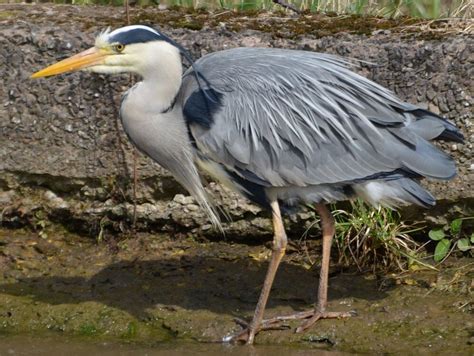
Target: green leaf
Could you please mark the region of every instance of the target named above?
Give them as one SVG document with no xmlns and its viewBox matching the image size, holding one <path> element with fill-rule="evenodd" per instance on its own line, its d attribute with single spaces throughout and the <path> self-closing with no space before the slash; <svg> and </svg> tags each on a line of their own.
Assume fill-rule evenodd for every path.
<svg viewBox="0 0 474 356">
<path fill-rule="evenodd" d="M 429 234 L 428 234 L 431 240 L 436 241 L 443 239 L 445 236 L 445 234 L 443 230 L 441 229 L 434 229 L 429 231 Z"/>
<path fill-rule="evenodd" d="M 453 220 L 450 225 L 450 230 L 452 235 L 454 236 L 459 234 L 461 230 L 462 223 L 462 219 L 460 218 Z"/>
<path fill-rule="evenodd" d="M 435 249 L 434 258 L 435 262 L 440 262 L 447 254 L 448 253 L 451 246 L 451 240 L 445 239 L 441 239 L 437 244 Z"/>
<path fill-rule="evenodd" d="M 471 235 L 470 240 L 471 243 L 474 244 L 474 231 Z"/>
<path fill-rule="evenodd" d="M 457 245 L 458 249 L 464 252 L 469 250 L 471 249 L 471 245 L 469 240 L 468 238 L 465 238 L 458 240 Z"/>
</svg>

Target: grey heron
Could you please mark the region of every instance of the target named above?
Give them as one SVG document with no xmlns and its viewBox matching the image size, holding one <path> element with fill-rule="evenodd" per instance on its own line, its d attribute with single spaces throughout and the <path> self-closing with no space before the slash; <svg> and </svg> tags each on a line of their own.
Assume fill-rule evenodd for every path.
<svg viewBox="0 0 474 356">
<path fill-rule="evenodd" d="M 183 75 L 182 56 L 190 58 L 184 48 L 158 30 L 143 25 L 134 25 L 100 33 L 92 48 L 50 66 L 32 75 L 36 78 L 77 70 L 111 74 L 129 72 L 138 74 L 142 79 L 123 96 L 120 112 L 124 130 L 136 147 L 168 170 L 195 198 L 215 225 L 220 226 L 220 221 L 214 205 L 204 189 L 199 172 L 204 171 L 248 198 L 271 211 L 274 231 L 273 247 L 268 269 L 252 321 L 231 339 L 252 344 L 256 334 L 281 320 L 304 319 L 297 331 L 303 331 L 319 319 L 352 316 L 347 312 L 332 312 L 327 310 L 328 273 L 331 243 L 335 232 L 334 221 L 326 203 L 361 197 L 370 204 L 396 207 L 413 203 L 426 207 L 436 204 L 433 196 L 418 184 L 418 180 L 423 177 L 450 180 L 456 173 L 455 161 L 429 141 L 436 140 L 463 142 L 463 137 L 454 124 L 429 111 L 402 101 L 387 89 L 351 71 L 351 63 L 334 55 L 304 51 L 268 48 L 236 48 L 208 54 L 193 63 Z M 295 205 L 302 202 L 313 203 L 321 219 L 323 252 L 317 300 L 313 309 L 293 315 L 264 320 L 263 315 L 273 281 L 288 242 L 280 211 L 280 205 Z"/>
</svg>

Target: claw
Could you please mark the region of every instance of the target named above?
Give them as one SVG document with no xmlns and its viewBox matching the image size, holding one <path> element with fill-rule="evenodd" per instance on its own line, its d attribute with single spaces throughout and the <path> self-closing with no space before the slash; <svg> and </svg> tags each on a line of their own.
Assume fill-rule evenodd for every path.
<svg viewBox="0 0 474 356">
<path fill-rule="evenodd" d="M 309 310 L 285 316 L 280 316 L 269 319 L 263 320 L 259 327 L 254 330 L 250 330 L 250 323 L 240 318 L 234 318 L 234 321 L 244 329 L 233 335 L 229 335 L 223 338 L 221 342 L 228 343 L 239 343 L 252 344 L 255 336 L 261 331 L 268 330 L 286 330 L 291 329 L 290 325 L 286 324 L 285 321 L 296 320 L 302 320 L 306 319 L 295 331 L 297 334 L 305 331 L 309 328 L 316 322 L 321 319 L 338 318 L 345 318 L 357 316 L 357 312 L 354 310 L 347 312 L 318 312 L 314 310 Z"/>
<path fill-rule="evenodd" d="M 234 321 L 244 329 L 233 335 L 229 335 L 223 338 L 221 342 L 228 343 L 241 343 L 252 344 L 255 336 L 257 334 L 261 331 L 268 330 L 287 330 L 291 328 L 288 324 L 283 323 L 277 318 L 267 320 L 263 320 L 259 327 L 252 331 L 249 327 L 250 323 L 249 323 L 242 319 L 238 318 L 234 318 Z"/>
</svg>

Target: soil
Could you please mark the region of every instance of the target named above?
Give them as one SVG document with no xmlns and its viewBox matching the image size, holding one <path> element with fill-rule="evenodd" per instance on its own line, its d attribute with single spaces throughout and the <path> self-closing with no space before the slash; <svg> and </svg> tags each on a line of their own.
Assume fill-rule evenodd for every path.
<svg viewBox="0 0 474 356">
<path fill-rule="evenodd" d="M 78 341 L 124 343 L 149 347 L 179 343 L 219 343 L 222 338 L 239 330 L 234 318 L 251 318 L 265 273 L 269 251 L 263 244 L 252 244 L 229 240 L 217 242 L 201 241 L 185 236 L 139 234 L 119 239 L 115 236 L 99 242 L 56 230 L 47 231 L 40 236 L 27 230 L 0 230 L 0 306 L 0 335 L 31 335 L 75 337 Z M 474 325 L 472 318 L 474 303 L 472 296 L 474 265 L 471 259 L 454 259 L 445 264 L 440 272 L 426 270 L 398 275 L 362 274 L 332 266 L 330 280 L 329 309 L 340 311 L 355 310 L 358 315 L 346 320 L 322 320 L 304 334 L 294 334 L 298 322 L 288 322 L 288 329 L 262 332 L 255 338 L 258 345 L 279 345 L 304 350 L 319 349 L 353 353 L 409 353 L 413 351 L 441 353 L 449 348 L 451 354 L 468 354 L 473 352 Z M 319 240 L 293 241 L 276 278 L 266 313 L 267 317 L 286 314 L 311 308 L 316 292 L 319 258 Z"/>
</svg>

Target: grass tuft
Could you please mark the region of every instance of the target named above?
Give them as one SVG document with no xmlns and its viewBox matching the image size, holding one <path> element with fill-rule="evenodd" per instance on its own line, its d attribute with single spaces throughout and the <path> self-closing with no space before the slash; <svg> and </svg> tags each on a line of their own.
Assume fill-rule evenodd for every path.
<svg viewBox="0 0 474 356">
<path fill-rule="evenodd" d="M 370 268 L 374 270 L 388 270 L 396 268 L 403 271 L 415 266 L 433 267 L 421 261 L 423 247 L 410 235 L 424 228 L 406 224 L 401 220 L 398 212 L 382 207 L 375 209 L 368 206 L 359 199 L 351 203 L 352 207 L 351 211 L 339 210 L 333 211 L 336 222 L 336 235 L 335 244 L 339 252 L 339 263 L 347 265 L 354 263 L 361 271 Z"/>
</svg>

